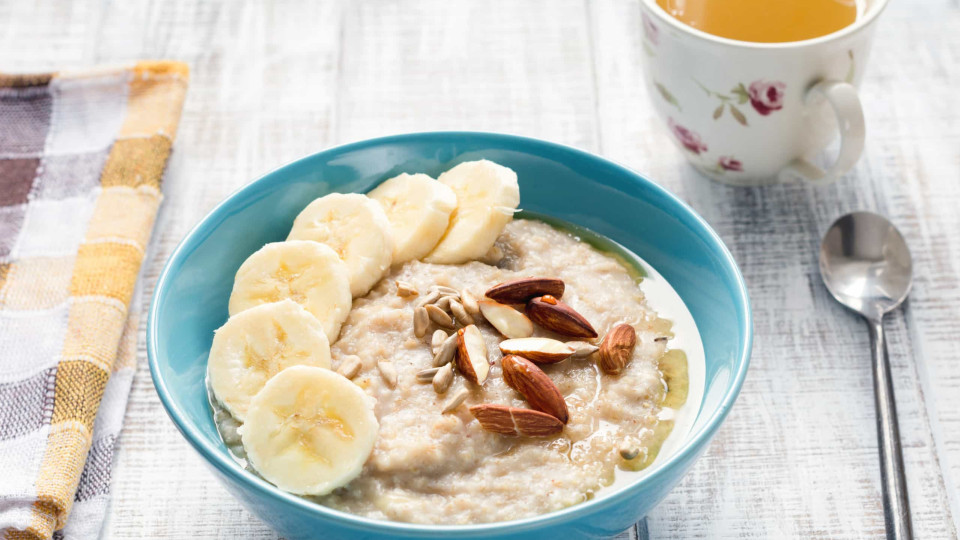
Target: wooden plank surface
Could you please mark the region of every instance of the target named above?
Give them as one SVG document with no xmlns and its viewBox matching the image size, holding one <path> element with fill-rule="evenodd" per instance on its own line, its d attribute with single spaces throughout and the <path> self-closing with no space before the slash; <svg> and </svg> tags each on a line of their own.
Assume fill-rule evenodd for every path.
<svg viewBox="0 0 960 540">
<path fill-rule="evenodd" d="M 145 291 L 148 296 L 165 259 L 182 237 L 218 200 L 269 169 L 332 144 L 391 133 L 438 129 L 477 129 L 524 134 L 569 144 L 610 157 L 646 173 L 688 201 L 718 230 L 742 266 L 755 305 L 756 337 L 752 367 L 740 399 L 712 446 L 687 478 L 649 518 L 653 538 L 788 537 L 876 538 L 883 528 L 866 327 L 832 302 L 820 283 L 816 267 L 817 240 L 836 216 L 854 209 L 874 209 L 891 217 L 912 244 L 917 281 L 909 302 L 887 322 L 917 538 L 956 538 L 960 512 L 960 303 L 960 13 L 957 1 L 892 2 L 883 17 L 862 93 L 868 124 L 867 152 L 854 172 L 835 185 L 817 189 L 799 184 L 740 190 L 708 182 L 686 166 L 656 121 L 642 86 L 639 8 L 635 0 L 560 1 L 276 1 L 125 0 L 32 1 L 0 0 L 0 70 L 38 70 L 163 57 L 188 61 L 194 70 L 176 148 L 165 180 L 166 199 L 155 232 Z M 268 528 L 243 510 L 217 483 L 167 419 L 154 392 L 142 351 L 116 460 L 111 511 L 103 538 L 276 538 Z"/>
</svg>

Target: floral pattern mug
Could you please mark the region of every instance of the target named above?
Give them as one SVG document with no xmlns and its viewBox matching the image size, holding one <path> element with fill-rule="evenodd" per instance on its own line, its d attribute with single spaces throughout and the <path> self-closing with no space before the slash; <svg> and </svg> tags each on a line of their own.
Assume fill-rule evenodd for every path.
<svg viewBox="0 0 960 540">
<path fill-rule="evenodd" d="M 861 14 L 853 24 L 832 34 L 804 41 L 783 43 L 755 43 L 738 41 L 711 35 L 686 25 L 670 16 L 652 0 L 641 0 L 646 83 L 655 107 L 687 159 L 702 173 L 718 181 L 739 185 L 758 185 L 800 178 L 817 182 L 829 182 L 848 172 L 859 158 L 863 148 L 865 132 L 864 120 L 857 90 L 868 55 L 875 22 L 887 0 L 865 0 Z M 841 146 L 832 164 L 825 170 L 809 161 L 829 144 L 839 131 Z"/>
</svg>

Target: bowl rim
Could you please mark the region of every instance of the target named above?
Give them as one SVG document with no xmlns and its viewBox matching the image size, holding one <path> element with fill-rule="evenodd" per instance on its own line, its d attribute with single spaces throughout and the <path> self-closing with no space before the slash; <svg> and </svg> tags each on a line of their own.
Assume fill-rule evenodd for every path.
<svg viewBox="0 0 960 540">
<path fill-rule="evenodd" d="M 494 132 L 472 131 L 425 131 L 396 134 L 361 140 L 330 147 L 289 162 L 236 189 L 221 201 L 187 232 L 168 257 L 154 287 L 146 327 L 146 345 L 149 369 L 155 389 L 166 412 L 182 435 L 203 458 L 223 474 L 266 497 L 272 497 L 292 506 L 296 510 L 334 521 L 345 527 L 403 534 L 491 534 L 503 532 L 517 533 L 572 521 L 582 516 L 597 512 L 645 484 L 654 482 L 679 462 L 689 458 L 709 442 L 730 411 L 740 391 L 748 370 L 753 340 L 753 324 L 751 306 L 746 284 L 739 267 L 723 240 L 701 216 L 677 196 L 644 175 L 614 161 L 574 147 L 531 137 Z M 717 408 L 698 431 L 691 434 L 673 454 L 648 474 L 625 486 L 612 495 L 589 500 L 563 509 L 517 520 L 465 525 L 444 525 L 420 524 L 373 519 L 337 510 L 284 491 L 243 469 L 235 460 L 224 454 L 205 439 L 187 414 L 177 406 L 165 381 L 159 372 L 157 320 L 160 302 L 166 291 L 166 284 L 184 252 L 193 250 L 197 239 L 206 236 L 205 231 L 228 211 L 227 207 L 238 195 L 255 190 L 282 170 L 316 159 L 322 155 L 334 155 L 381 145 L 433 138 L 443 139 L 473 137 L 570 154 L 574 157 L 597 162 L 644 185 L 680 208 L 694 224 L 698 226 L 715 245 L 724 261 L 733 271 L 737 286 L 736 299 L 740 312 L 739 325 L 745 329 L 742 336 L 743 350 L 737 363 L 738 367 Z"/>
</svg>

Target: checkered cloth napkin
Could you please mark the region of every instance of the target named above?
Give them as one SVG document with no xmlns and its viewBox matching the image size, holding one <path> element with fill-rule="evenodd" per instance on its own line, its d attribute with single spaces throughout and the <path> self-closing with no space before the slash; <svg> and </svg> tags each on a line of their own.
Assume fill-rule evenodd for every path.
<svg viewBox="0 0 960 540">
<path fill-rule="evenodd" d="M 161 178 L 176 132 L 188 80 L 187 66 L 173 62 L 142 62 L 132 66 L 101 71 L 18 76 L 0 74 L 0 539 L 97 538 L 108 503 L 111 462 L 135 368 L 137 332 L 136 284 L 161 197 Z"/>
</svg>

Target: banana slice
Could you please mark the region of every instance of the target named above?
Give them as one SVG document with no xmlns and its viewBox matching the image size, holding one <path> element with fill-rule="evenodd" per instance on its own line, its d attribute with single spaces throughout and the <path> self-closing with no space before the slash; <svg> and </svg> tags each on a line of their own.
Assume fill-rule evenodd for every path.
<svg viewBox="0 0 960 540">
<path fill-rule="evenodd" d="M 512 220 L 513 212 L 519 205 L 520 196 L 516 172 L 487 160 L 462 163 L 440 175 L 438 181 L 451 187 L 457 196 L 458 207 L 453 213 L 449 227 L 440 242 L 424 260 L 432 263 L 457 264 L 481 258 L 491 249 L 505 226 Z"/>
<path fill-rule="evenodd" d="M 347 265 L 351 292 L 354 297 L 364 296 L 375 283 L 381 279 L 392 263 L 393 245 L 390 224 L 382 207 L 365 195 L 353 193 L 347 194 L 334 193 L 314 200 L 297 216 L 287 240 L 309 240 L 329 245 Z"/>
<path fill-rule="evenodd" d="M 392 228 L 394 244 L 393 261 L 395 265 L 424 257 L 435 247 L 446 231 L 453 211 L 457 206 L 457 198 L 452 189 L 424 174 L 411 174 L 403 173 L 384 182 L 367 195 L 381 204 L 385 211 Z"/>
<path fill-rule="evenodd" d="M 246 420 L 239 430 L 248 460 L 263 477 L 285 491 L 303 495 L 323 495 L 346 484 L 359 475 L 375 444 L 379 427 L 373 411 L 374 401 L 356 385 L 337 373 L 322 368 L 300 365 L 287 368 L 271 378 L 250 403 Z"/>
<path fill-rule="evenodd" d="M 319 321 L 329 341 L 334 342 L 338 336 L 341 325 L 349 313 L 352 306 L 347 266 L 330 247 L 316 242 L 304 241 L 287 241 L 267 244 L 248 258 L 238 270 L 229 302 L 229 314 L 233 316 L 245 310 L 262 304 L 280 301 L 289 298 L 300 304 Z"/>
<path fill-rule="evenodd" d="M 208 362 L 208 372 L 212 389 L 219 402 L 238 420 L 244 421 L 250 400 L 273 375 L 292 365 L 310 365 L 325 368 L 330 367 L 330 354 L 329 341 L 319 321 L 293 300 L 286 299 L 279 302 L 265 304 L 248 309 L 232 317 L 215 332 Z"/>
</svg>

